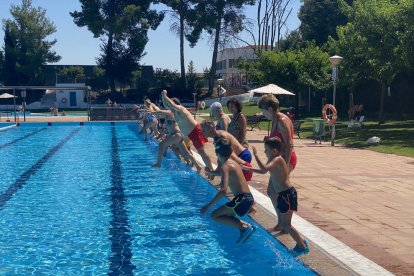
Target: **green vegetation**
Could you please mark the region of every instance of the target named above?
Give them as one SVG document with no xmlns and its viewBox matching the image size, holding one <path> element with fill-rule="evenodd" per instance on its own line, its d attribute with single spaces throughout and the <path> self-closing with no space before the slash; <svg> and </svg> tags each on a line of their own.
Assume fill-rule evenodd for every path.
<svg viewBox="0 0 414 276">
<path fill-rule="evenodd" d="M 37 8 L 32 7 L 31 0 L 23 0 L 20 6 L 12 4 L 10 8 L 11 17 L 8 19 L 3 19 L 4 41 L 4 51 L 0 56 L 0 82 L 6 85 L 41 85 L 43 77 L 42 65 L 59 61 L 62 58 L 53 51 L 53 46 L 57 43 L 56 39 L 49 40 L 57 30 L 54 24 L 45 16 L 46 10 L 41 8 Z"/>
<path fill-rule="evenodd" d="M 412 138 L 414 135 L 414 120 L 407 120 L 405 121 L 387 121 L 387 123 L 381 125 L 372 121 L 364 122 L 362 127 L 359 129 L 347 129 L 348 122 L 341 121 L 336 124 L 336 137 L 335 142 L 350 148 L 358 148 L 369 149 L 378 152 L 393 154 L 404 156 L 414 157 L 414 141 Z M 313 123 L 312 118 L 304 118 L 301 130 L 302 137 L 313 139 L 313 131 L 312 133 Z M 382 141 L 377 145 L 370 145 L 365 142 L 370 138 L 374 136 L 380 137 Z M 326 127 L 324 139 L 326 141 L 330 141 L 330 133 L 327 125 Z"/>
<path fill-rule="evenodd" d="M 153 1 L 148 0 L 132 1 L 123 0 L 115 1 L 106 1 L 100 0 L 94 1 L 84 0 L 80 0 L 82 11 L 69 12 L 78 27 L 87 27 L 90 32 L 92 32 L 95 38 L 101 38 L 102 42 L 101 47 L 101 56 L 97 59 L 98 65 L 104 69 L 107 75 L 112 95 L 115 95 L 116 91 L 115 80 L 125 83 L 132 78 L 133 71 L 137 69 L 141 59 L 145 54 L 144 50 L 148 40 L 147 32 L 151 29 L 156 29 L 164 18 L 164 14 L 150 8 Z"/>
<path fill-rule="evenodd" d="M 414 126 L 414 120 L 396 120 L 388 120 L 385 124 L 378 124 L 378 122 L 370 121 L 365 121 L 360 129 L 348 129 L 348 121 L 338 121 L 336 125 L 336 144 L 340 144 L 350 148 L 355 148 L 368 149 L 377 152 L 400 155 L 403 156 L 414 157 Z M 314 139 L 313 130 L 313 119 L 319 118 L 321 117 L 305 117 L 299 119 L 303 122 L 301 126 L 301 137 L 307 139 Z M 253 115 L 260 112 L 260 111 L 255 103 L 250 102 L 243 104 L 243 112 L 247 115 Z M 380 137 L 382 141 L 377 145 L 370 145 L 365 142 L 370 138 L 374 136 Z M 330 133 L 329 128 L 326 124 L 325 129 L 324 140 L 327 144 L 330 140 Z M 264 119 L 260 124 L 260 128 L 263 130 L 267 130 L 270 125 L 268 120 Z M 227 107 L 224 107 L 224 111 L 228 113 Z M 204 113 L 210 113 L 207 108 Z"/>
<path fill-rule="evenodd" d="M 146 0 L 134 1 L 80 0 L 81 9 L 69 13 L 79 28 L 85 27 L 97 38 L 101 39 L 101 53 L 97 60 L 98 67 L 92 74 L 82 71 L 83 67 L 69 66 L 59 71 L 59 75 L 76 82 L 80 78 L 97 93 L 97 102 L 108 97 L 119 102 L 140 101 L 144 95 L 157 100 L 162 89 L 168 89 L 169 95 L 189 100 L 195 91 L 199 100 L 212 95 L 214 80 L 220 77 L 227 78 L 229 73 L 216 71 L 236 66 L 241 74 L 248 76 L 247 88 L 273 83 L 292 91 L 297 95 L 294 107 L 306 105 L 316 113 L 320 103 L 335 103 L 337 109 L 343 112 L 355 104 L 363 104 L 366 110 L 377 113 L 379 123 L 385 123 L 384 114 L 413 114 L 414 58 L 413 52 L 414 38 L 414 2 L 410 0 L 316 0 L 302 1 L 299 13 L 300 25 L 296 30 L 285 34 L 286 21 L 291 14 L 288 7 L 289 0 L 208 0 Z M 46 9 L 32 7 L 32 0 L 22 0 L 20 6 L 14 4 L 10 6 L 10 18 L 3 20 L 4 44 L 0 51 L 0 83 L 7 85 L 42 85 L 50 76 L 43 65 L 58 62 L 61 58 L 53 50 L 56 40 L 48 40 L 56 31 L 56 27 L 46 16 Z M 154 72 L 149 66 L 139 66 L 148 40 L 148 31 L 156 29 L 168 14 L 175 19 L 171 29 L 179 35 L 180 73 L 157 67 Z M 204 70 L 204 76 L 196 74 L 192 60 L 185 73 L 184 45 L 187 40 L 192 48 L 203 36 L 208 36 L 213 48 L 211 67 Z M 251 48 L 256 54 L 255 58 L 244 56 L 237 60 L 228 59 L 217 62 L 218 50 L 230 49 L 233 45 Z M 338 91 L 333 101 L 331 66 L 328 56 L 341 55 L 344 61 L 339 65 L 335 83 Z M 243 8 L 253 4 L 257 5 L 257 21 L 247 18 Z M 248 32 L 252 38 L 246 40 L 237 34 Z M 250 114 L 250 109 L 246 106 L 245 114 Z"/>
</svg>

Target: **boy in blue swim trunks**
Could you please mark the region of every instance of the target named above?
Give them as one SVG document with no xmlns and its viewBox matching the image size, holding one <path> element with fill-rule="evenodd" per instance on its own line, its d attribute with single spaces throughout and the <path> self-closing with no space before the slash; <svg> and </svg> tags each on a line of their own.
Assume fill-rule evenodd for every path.
<svg viewBox="0 0 414 276">
<path fill-rule="evenodd" d="M 253 204 L 254 200 L 246 181 L 241 168 L 239 164 L 230 158 L 233 151 L 231 144 L 226 138 L 219 138 L 215 144 L 215 149 L 218 159 L 221 164 L 221 178 L 220 189 L 210 203 L 200 209 L 202 214 L 207 211 L 227 194 L 228 187 L 235 196 L 232 201 L 225 204 L 212 212 L 211 217 L 214 221 L 240 230 L 240 236 L 236 243 L 245 242 L 252 234 L 255 231 L 256 227 L 238 218 L 246 215 Z"/>
<path fill-rule="evenodd" d="M 244 166 L 243 165 L 243 170 L 254 171 L 252 172 L 264 174 L 268 172 L 270 173 L 269 185 L 271 185 L 278 195 L 277 202 L 277 206 L 274 206 L 277 212 L 279 210 L 279 224 L 296 242 L 296 246 L 289 250 L 294 256 L 306 254 L 310 251 L 307 242 L 300 235 L 297 231 L 291 224 L 291 222 L 293 211 L 297 211 L 298 203 L 296 190 L 289 181 L 289 172 L 288 167 L 284 159 L 280 154 L 282 151 L 282 143 L 280 139 L 276 137 L 272 137 L 264 142 L 265 151 L 264 151 L 268 159 L 266 164 L 263 163 L 257 154 L 256 148 L 252 146 L 254 156 L 260 168 L 261 169 L 254 169 Z"/>
</svg>

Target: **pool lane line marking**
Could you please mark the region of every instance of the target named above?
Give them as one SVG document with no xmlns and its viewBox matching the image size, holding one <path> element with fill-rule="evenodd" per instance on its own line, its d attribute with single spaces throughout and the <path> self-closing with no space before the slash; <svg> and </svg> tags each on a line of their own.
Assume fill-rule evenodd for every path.
<svg viewBox="0 0 414 276">
<path fill-rule="evenodd" d="M 0 145 L 0 149 L 11 145 L 17 142 L 27 138 L 36 134 L 47 129 L 48 128 L 44 128 L 40 129 L 36 131 L 30 133 L 26 135 L 16 139 L 12 141 L 2 145 Z"/>
<path fill-rule="evenodd" d="M 15 124 L 5 127 L 0 128 L 0 132 L 3 131 L 5 131 L 15 127 L 18 127 L 16 126 L 18 125 Z"/>
<path fill-rule="evenodd" d="M 322 252 L 324 253 L 334 261 L 348 270 L 360 275 L 393 275 L 393 274 L 381 266 L 362 255 L 334 237 L 301 217 L 295 213 L 293 213 L 292 220 L 292 224 L 306 240 L 310 242 Z M 255 202 L 261 206 L 266 212 L 276 218 L 276 212 L 269 197 L 260 192 L 249 184 L 249 189 L 253 195 Z M 197 152 L 191 151 L 199 163 L 203 166 L 205 165 L 200 155 Z M 217 164 L 213 164 L 214 168 Z"/>
<path fill-rule="evenodd" d="M 121 161 L 119 155 L 119 147 L 114 126 L 111 129 L 111 159 L 111 203 L 110 207 L 112 215 L 112 220 L 110 221 L 109 236 L 111 243 L 111 250 L 112 254 L 109 257 L 109 268 L 110 270 L 109 274 L 120 275 L 134 275 L 134 270 L 137 267 L 131 262 L 132 254 L 131 246 L 132 242 L 132 238 L 130 234 L 130 228 L 128 220 L 128 213 L 125 208 L 125 204 L 127 199 L 124 193 L 121 165 Z"/>
<path fill-rule="evenodd" d="M 64 139 L 58 144 L 51 149 L 48 153 L 38 160 L 38 161 L 22 174 L 20 176 L 7 190 L 0 195 L 0 210 L 6 203 L 6 202 L 10 200 L 16 192 L 24 186 L 30 178 L 33 175 L 42 168 L 42 167 L 61 147 L 76 135 L 80 128 L 78 128 L 73 131 Z"/>
</svg>

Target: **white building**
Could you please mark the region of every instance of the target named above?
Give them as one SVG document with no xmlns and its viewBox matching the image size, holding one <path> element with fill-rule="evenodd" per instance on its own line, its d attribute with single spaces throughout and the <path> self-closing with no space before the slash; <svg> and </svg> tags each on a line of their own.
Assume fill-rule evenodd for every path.
<svg viewBox="0 0 414 276">
<path fill-rule="evenodd" d="M 55 89 L 47 89 L 45 94 L 42 96 L 41 100 L 27 105 L 26 109 L 47 109 L 54 106 L 60 109 L 66 109 L 75 108 L 79 109 L 88 107 L 86 100 L 86 91 L 82 88 L 86 87 L 84 83 L 57 83 Z M 63 87 L 66 89 L 59 89 L 59 87 Z M 72 87 L 74 89 L 67 89 Z"/>
<path fill-rule="evenodd" d="M 236 62 L 240 59 L 244 61 L 253 61 L 257 58 L 254 52 L 253 47 L 249 46 L 239 48 L 229 48 L 219 52 L 217 58 L 216 71 L 218 76 L 223 79 L 223 87 L 236 87 L 249 86 L 249 80 L 247 74 L 235 68 Z"/>
<path fill-rule="evenodd" d="M 76 87 L 83 87 L 86 85 L 83 83 L 58 83 L 60 84 L 56 84 L 57 89 L 53 91 L 55 93 L 57 106 L 59 108 L 85 108 L 87 107 L 87 103 L 85 102 L 86 94 L 85 96 L 85 91 L 82 89 L 76 89 Z M 59 90 L 59 87 L 73 87 L 73 90 Z"/>
</svg>

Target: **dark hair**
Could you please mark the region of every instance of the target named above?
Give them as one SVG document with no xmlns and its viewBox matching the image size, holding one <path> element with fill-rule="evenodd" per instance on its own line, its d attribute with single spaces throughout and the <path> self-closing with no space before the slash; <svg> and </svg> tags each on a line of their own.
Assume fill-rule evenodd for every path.
<svg viewBox="0 0 414 276">
<path fill-rule="evenodd" d="M 226 160 L 230 157 L 233 151 L 232 148 L 231 144 L 229 140 L 225 138 L 219 138 L 215 143 L 215 151 L 217 155 L 221 156 Z"/>
<path fill-rule="evenodd" d="M 224 135 L 217 134 L 217 136 L 216 134 L 213 138 L 215 144 L 218 140 L 222 139 L 226 139 Z"/>
<path fill-rule="evenodd" d="M 280 139 L 281 138 L 276 137 L 272 137 L 268 139 L 263 143 L 272 149 L 277 149 L 280 153 L 282 149 L 282 143 Z"/>
<path fill-rule="evenodd" d="M 200 127 L 203 129 L 207 128 L 214 129 L 215 129 L 215 125 L 213 121 L 209 120 L 203 120 L 202 122 L 201 120 Z"/>
<path fill-rule="evenodd" d="M 171 99 L 175 104 L 180 105 L 181 105 L 181 103 L 179 99 L 175 97 L 171 98 Z"/>
<path fill-rule="evenodd" d="M 240 101 L 236 98 L 232 98 L 228 100 L 227 104 L 227 108 L 229 108 L 230 104 L 232 104 L 237 108 L 238 112 L 241 112 L 242 110 L 242 105 Z"/>
</svg>

